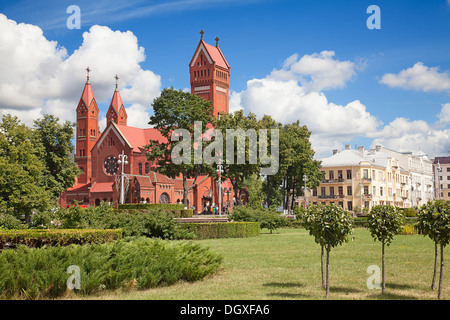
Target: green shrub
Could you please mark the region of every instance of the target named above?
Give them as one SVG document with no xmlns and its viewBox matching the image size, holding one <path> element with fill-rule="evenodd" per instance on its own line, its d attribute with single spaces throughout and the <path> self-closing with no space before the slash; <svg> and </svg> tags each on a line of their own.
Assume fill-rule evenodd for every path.
<svg viewBox="0 0 450 320">
<path fill-rule="evenodd" d="M 122 238 L 122 230 L 120 229 L 111 230 L 69 229 L 25 229 L 21 230 L 8 230 L 0 231 L 0 249 L 15 247 L 18 245 L 24 245 L 30 247 L 55 246 L 65 246 L 71 244 L 100 243 L 108 242 Z"/>
<path fill-rule="evenodd" d="M 193 209 L 183 209 L 181 210 L 180 211 L 181 217 L 184 218 L 189 218 L 193 216 Z"/>
<path fill-rule="evenodd" d="M 7 213 L 1 213 L 0 211 L 0 230 L 3 229 L 17 229 L 22 228 L 22 224 L 21 221 L 12 215 Z"/>
<path fill-rule="evenodd" d="M 180 210 L 184 209 L 184 204 L 170 204 L 156 203 L 153 203 L 149 204 L 120 204 L 118 205 L 118 209 L 139 209 L 148 210 L 159 209 L 171 211 L 174 210 Z"/>
<path fill-rule="evenodd" d="M 67 268 L 74 265 L 79 267 L 80 273 L 80 289 L 74 289 L 74 294 L 87 295 L 107 289 L 129 288 L 131 282 L 133 288 L 142 289 L 173 284 L 178 281 L 197 281 L 214 272 L 219 268 L 222 262 L 221 256 L 197 244 L 189 242 L 171 242 L 162 240 L 139 237 L 122 239 L 113 243 L 86 245 L 81 246 L 73 245 L 64 247 L 32 248 L 21 246 L 14 250 L 7 250 L 0 254 L 0 299 L 7 299 L 15 298 L 26 299 L 58 298 L 68 291 L 66 282 L 71 275 L 67 273 Z"/>
<path fill-rule="evenodd" d="M 179 226 L 184 229 L 195 234 L 196 239 L 226 238 L 237 238 L 250 237 L 259 235 L 260 229 L 260 222 L 214 222 L 212 223 L 179 223 Z"/>
<path fill-rule="evenodd" d="M 404 225 L 402 230 L 400 234 L 405 235 L 414 235 L 418 234 L 418 228 L 413 225 Z"/>
</svg>

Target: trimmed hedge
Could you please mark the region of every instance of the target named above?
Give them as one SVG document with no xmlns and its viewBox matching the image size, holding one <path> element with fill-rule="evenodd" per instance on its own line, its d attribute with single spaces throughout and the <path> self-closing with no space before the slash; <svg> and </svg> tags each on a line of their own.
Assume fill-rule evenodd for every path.
<svg viewBox="0 0 450 320">
<path fill-rule="evenodd" d="M 182 228 L 187 230 L 195 234 L 196 239 L 226 238 L 240 238 L 258 236 L 260 232 L 260 222 L 213 222 L 211 223 L 179 223 L 178 225 Z"/>
<path fill-rule="evenodd" d="M 156 203 L 153 203 L 149 204 L 120 204 L 118 205 L 118 209 L 142 209 L 144 210 L 159 209 L 171 211 L 176 210 L 183 210 L 184 208 L 184 204 L 170 204 Z"/>
<path fill-rule="evenodd" d="M 46 245 L 51 246 L 65 246 L 71 244 L 81 244 L 104 243 L 113 241 L 122 238 L 123 233 L 122 229 L 106 229 L 102 230 L 92 229 L 25 229 L 21 230 L 6 230 L 0 231 L 0 249 L 15 247 L 18 245 L 23 245 L 36 248 L 42 247 Z"/>
</svg>

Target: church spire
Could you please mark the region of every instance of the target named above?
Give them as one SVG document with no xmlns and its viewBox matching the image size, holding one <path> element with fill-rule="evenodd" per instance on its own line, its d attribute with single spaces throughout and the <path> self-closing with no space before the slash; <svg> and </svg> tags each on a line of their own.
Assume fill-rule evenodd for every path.
<svg viewBox="0 0 450 320">
<path fill-rule="evenodd" d="M 125 109 L 123 103 L 118 87 L 118 80 L 119 78 L 117 74 L 114 78 L 116 80 L 115 89 L 111 102 L 106 115 L 107 121 L 107 125 L 109 125 L 111 121 L 112 121 L 117 124 L 123 125 L 127 125 L 127 114 Z"/>
<path fill-rule="evenodd" d="M 89 77 L 89 73 L 91 70 L 89 67 L 89 66 L 85 69 L 87 72 L 87 79 L 86 84 L 90 84 Z"/>
</svg>

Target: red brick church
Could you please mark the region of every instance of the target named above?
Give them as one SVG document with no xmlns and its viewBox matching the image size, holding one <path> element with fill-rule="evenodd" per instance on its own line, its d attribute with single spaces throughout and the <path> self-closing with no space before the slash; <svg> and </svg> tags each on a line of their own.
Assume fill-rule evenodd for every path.
<svg viewBox="0 0 450 320">
<path fill-rule="evenodd" d="M 89 68 L 87 68 L 88 73 L 86 82 L 77 107 L 76 146 L 75 162 L 83 172 L 78 178 L 74 186 L 61 195 L 60 203 L 63 207 L 76 201 L 83 205 L 99 205 L 101 201 L 116 203 L 120 200 L 122 166 L 119 155 L 126 155 L 127 164 L 124 164 L 125 203 L 183 203 L 183 189 L 181 177 L 172 179 L 153 170 L 156 165 L 147 160 L 144 146 L 149 144 L 150 140 L 161 142 L 163 138 L 157 130 L 152 128 L 143 129 L 127 126 L 127 114 L 117 84 L 118 78 L 116 74 L 116 86 L 106 115 L 107 125 L 103 132 L 99 132 L 99 111 L 89 77 Z M 215 117 L 222 113 L 228 113 L 230 68 L 218 44 L 218 37 L 215 46 L 206 43 L 203 38 L 203 31 L 201 31 L 201 38 L 189 65 L 191 92 L 212 102 Z M 201 212 L 206 204 L 218 204 L 218 184 L 211 176 L 199 176 L 188 196 L 189 208 L 195 207 L 195 212 Z M 222 186 L 222 205 L 232 207 L 234 194 L 228 181 L 223 181 Z"/>
</svg>

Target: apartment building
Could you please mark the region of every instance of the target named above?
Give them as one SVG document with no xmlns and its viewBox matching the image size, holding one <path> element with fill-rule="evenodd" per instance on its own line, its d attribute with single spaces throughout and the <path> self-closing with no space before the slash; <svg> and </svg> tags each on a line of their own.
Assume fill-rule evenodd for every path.
<svg viewBox="0 0 450 320">
<path fill-rule="evenodd" d="M 445 157 L 436 157 L 433 162 L 434 179 L 435 183 L 436 199 L 440 199 L 450 201 L 450 156 Z"/>
<path fill-rule="evenodd" d="M 411 207 L 410 196 L 411 187 L 409 173 L 406 169 L 401 167 L 399 160 L 385 152 L 382 152 L 380 145 L 373 149 L 367 150 L 362 146 L 357 149 L 352 149 L 350 145 L 346 145 L 343 151 L 334 150 L 333 155 L 327 158 L 320 159 L 322 162 L 322 169 L 325 173 L 325 177 L 318 188 L 313 189 L 309 196 L 307 194 L 307 203 L 316 203 L 329 204 L 333 203 L 355 213 L 361 213 L 365 210 L 369 210 L 374 206 L 381 204 L 392 205 L 403 208 Z"/>
<path fill-rule="evenodd" d="M 433 163 L 424 152 L 420 150 L 416 152 L 398 152 L 378 145 L 376 148 L 394 158 L 399 160 L 399 166 L 409 171 L 410 180 L 411 184 L 410 199 L 412 206 L 416 206 L 419 207 L 431 200 L 435 197 L 433 178 Z"/>
</svg>

